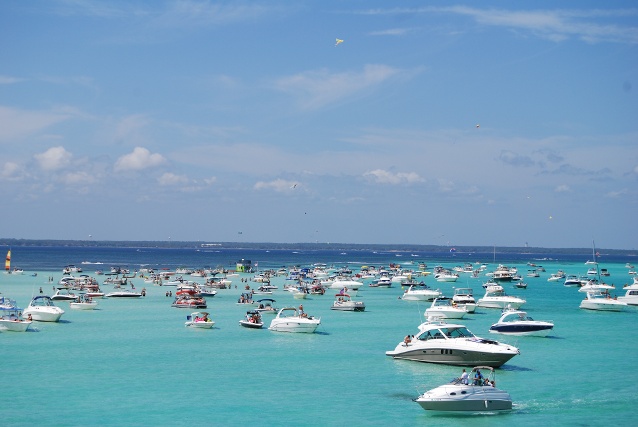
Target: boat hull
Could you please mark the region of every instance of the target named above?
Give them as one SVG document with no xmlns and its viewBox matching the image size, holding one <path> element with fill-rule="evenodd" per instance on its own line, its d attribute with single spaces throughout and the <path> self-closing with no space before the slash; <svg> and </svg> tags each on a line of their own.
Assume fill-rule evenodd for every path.
<svg viewBox="0 0 638 427">
<path fill-rule="evenodd" d="M 70 308 L 80 310 L 93 310 L 98 306 L 97 302 L 83 303 L 70 302 Z"/>
<path fill-rule="evenodd" d="M 275 322 L 274 319 L 269 328 L 270 330 L 279 332 L 302 333 L 314 333 L 319 326 L 319 322 L 307 322 L 285 321 Z"/>
<path fill-rule="evenodd" d="M 239 323 L 242 326 L 246 328 L 255 329 L 260 329 L 262 328 L 264 324 L 262 322 L 256 323 L 245 320 L 240 320 Z"/>
<path fill-rule="evenodd" d="M 531 336 L 546 337 L 553 329 L 554 325 L 550 324 L 542 325 L 516 325 L 509 324 L 505 325 L 493 325 L 490 329 L 490 333 L 495 333 L 508 335 L 523 336 Z"/>
<path fill-rule="evenodd" d="M 402 359 L 420 362 L 461 366 L 475 366 L 480 365 L 494 367 L 500 367 L 514 357 L 519 352 L 492 353 L 481 350 L 474 351 L 463 349 L 437 348 L 431 348 L 425 349 L 416 347 L 412 350 L 386 352 L 386 355 L 391 356 L 396 359 Z"/>
<path fill-rule="evenodd" d="M 598 311 L 620 311 L 625 310 L 626 304 L 616 304 L 602 303 L 592 302 L 585 300 L 580 303 L 580 308 L 583 309 Z"/>
<path fill-rule="evenodd" d="M 32 320 L 44 322 L 58 322 L 61 317 L 65 312 L 61 310 L 49 311 L 38 310 L 36 306 L 35 308 L 28 308 L 23 312 L 23 316 L 31 315 Z"/>
<path fill-rule="evenodd" d="M 189 321 L 185 322 L 185 327 L 188 327 L 202 329 L 210 329 L 214 326 L 215 322 L 213 321 L 206 322 L 198 321 Z"/>
<path fill-rule="evenodd" d="M 419 397 L 416 401 L 424 410 L 431 411 L 454 412 L 469 412 L 502 411 L 508 411 L 512 409 L 512 402 L 507 393 L 495 389 L 496 393 L 478 393 L 465 398 L 426 397 Z M 459 391 L 456 396 L 460 396 Z"/>
<path fill-rule="evenodd" d="M 12 320 L 0 319 L 0 329 L 7 331 L 18 332 L 26 332 L 30 326 L 32 322 L 31 321 L 23 320 L 15 321 L 17 320 Z"/>
</svg>

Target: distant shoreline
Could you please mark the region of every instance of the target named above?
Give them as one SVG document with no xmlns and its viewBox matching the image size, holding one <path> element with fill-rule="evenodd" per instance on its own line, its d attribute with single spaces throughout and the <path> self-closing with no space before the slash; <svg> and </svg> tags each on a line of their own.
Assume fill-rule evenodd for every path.
<svg viewBox="0 0 638 427">
<path fill-rule="evenodd" d="M 339 243 L 286 243 L 264 242 L 225 242 L 203 241 L 123 241 L 89 240 L 18 239 L 12 238 L 0 238 L 0 246 L 9 247 L 22 247 L 26 246 L 35 247 L 111 247 L 185 249 L 209 249 L 213 248 L 228 249 L 305 250 L 355 250 L 408 252 L 412 251 L 436 253 L 447 253 L 454 252 L 458 254 L 469 253 L 493 253 L 540 254 L 580 254 L 591 257 L 593 248 L 561 248 L 486 246 L 453 246 L 406 244 L 361 244 Z M 595 248 L 602 255 L 615 255 L 638 256 L 638 250 L 631 250 Z"/>
</svg>

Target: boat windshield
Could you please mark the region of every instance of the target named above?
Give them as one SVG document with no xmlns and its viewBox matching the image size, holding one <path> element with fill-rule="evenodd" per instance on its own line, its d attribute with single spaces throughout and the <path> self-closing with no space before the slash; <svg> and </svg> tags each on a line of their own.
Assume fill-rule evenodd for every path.
<svg viewBox="0 0 638 427">
<path fill-rule="evenodd" d="M 471 338 L 475 336 L 465 327 L 441 327 L 443 328 L 426 331 L 418 335 L 417 339 L 425 341 L 433 339 L 458 338 Z"/>
</svg>

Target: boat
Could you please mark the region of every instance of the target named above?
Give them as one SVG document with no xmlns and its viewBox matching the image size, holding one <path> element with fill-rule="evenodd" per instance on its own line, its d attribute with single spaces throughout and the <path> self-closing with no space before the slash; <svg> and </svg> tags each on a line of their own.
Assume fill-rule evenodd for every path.
<svg viewBox="0 0 638 427">
<path fill-rule="evenodd" d="M 138 298 L 143 296 L 143 293 L 139 293 L 131 290 L 121 289 L 120 290 L 116 290 L 105 295 L 105 297 L 110 298 Z"/>
<path fill-rule="evenodd" d="M 4 297 L 0 295 L 0 329 L 8 331 L 19 332 L 26 332 L 32 323 L 32 320 L 28 314 L 26 319 L 21 316 L 23 310 L 19 308 L 14 300 Z"/>
<path fill-rule="evenodd" d="M 257 304 L 257 308 L 254 310 L 260 313 L 271 313 L 275 314 L 280 310 L 274 307 L 275 299 L 265 298 L 256 301 L 255 304 Z"/>
<path fill-rule="evenodd" d="M 512 400 L 510 394 L 495 387 L 495 370 L 489 366 L 475 366 L 469 375 L 465 371 L 463 376 L 453 379 L 450 383 L 439 386 L 420 395 L 415 401 L 426 411 L 457 412 L 483 412 L 508 411 L 512 409 Z"/>
<path fill-rule="evenodd" d="M 499 265 L 495 271 L 493 273 L 492 278 L 494 281 L 501 282 L 507 282 L 512 281 L 513 279 L 514 274 L 513 274 L 511 269 L 503 265 Z"/>
<path fill-rule="evenodd" d="M 352 301 L 350 295 L 344 293 L 340 293 L 335 295 L 335 299 L 331 307 L 332 310 L 347 311 L 365 311 L 365 303 L 361 301 Z"/>
<path fill-rule="evenodd" d="M 245 318 L 239 321 L 239 324 L 244 327 L 254 329 L 261 329 L 264 324 L 262 320 L 261 316 L 259 312 L 255 310 L 247 311 Z"/>
<path fill-rule="evenodd" d="M 549 275 L 551 276 L 546 280 L 549 282 L 555 282 L 559 281 L 564 280 L 566 276 L 564 272 L 561 270 L 560 269 L 557 273 L 553 273 Z"/>
<path fill-rule="evenodd" d="M 459 279 L 459 275 L 454 273 L 443 271 L 435 274 L 434 277 L 438 282 L 455 282 Z"/>
<path fill-rule="evenodd" d="M 610 285 L 600 282 L 596 279 L 592 279 L 587 281 L 587 283 L 580 287 L 578 291 L 584 293 L 591 291 L 610 291 L 615 289 L 615 285 Z"/>
<path fill-rule="evenodd" d="M 5 272 L 9 272 L 11 268 L 10 263 L 11 265 L 11 249 L 9 249 L 6 256 L 5 263 Z"/>
<path fill-rule="evenodd" d="M 634 306 L 638 306 L 638 284 L 634 283 L 634 284 L 626 286 L 623 288 L 626 292 L 624 296 L 618 297 L 618 300 L 624 302 L 628 305 Z"/>
<path fill-rule="evenodd" d="M 580 304 L 580 308 L 589 310 L 608 311 L 623 311 L 627 306 L 626 302 L 611 297 L 609 293 L 605 291 L 588 291 L 586 297 Z"/>
<path fill-rule="evenodd" d="M 417 335 L 399 343 L 394 350 L 389 351 L 385 354 L 396 359 L 401 359 L 430 363 L 467 366 L 485 365 L 492 367 L 499 367 L 520 353 L 518 348 L 493 340 L 477 337 L 463 325 L 454 323 L 447 323 L 439 319 L 429 319 L 418 327 L 419 331 Z"/>
<path fill-rule="evenodd" d="M 583 286 L 579 277 L 575 275 L 569 275 L 565 278 L 564 285 L 564 286 L 569 287 L 578 287 Z"/>
<path fill-rule="evenodd" d="M 528 285 L 524 282 L 520 281 L 515 283 L 514 284 L 513 286 L 520 289 L 526 289 Z"/>
<path fill-rule="evenodd" d="M 23 317 L 29 318 L 30 314 L 32 320 L 47 322 L 58 322 L 61 317 L 64 313 L 64 310 L 54 305 L 53 302 L 49 296 L 39 295 L 33 298 L 26 309 L 22 313 Z"/>
<path fill-rule="evenodd" d="M 269 329 L 273 331 L 281 332 L 304 333 L 314 333 L 320 324 L 320 318 L 306 315 L 303 311 L 303 307 L 301 305 L 299 309 L 292 307 L 285 307 L 279 310 L 277 315 L 271 322 Z"/>
<path fill-rule="evenodd" d="M 96 308 L 98 304 L 96 300 L 95 302 L 91 297 L 86 294 L 82 294 L 78 296 L 74 300 L 69 303 L 71 309 L 86 310 L 92 310 Z"/>
<path fill-rule="evenodd" d="M 490 332 L 495 333 L 511 335 L 538 336 L 545 337 L 553 330 L 554 324 L 551 322 L 534 320 L 524 311 L 512 309 L 506 309 L 503 312 L 499 320 L 490 327 Z"/>
<path fill-rule="evenodd" d="M 441 292 L 437 289 L 435 290 L 426 285 L 423 281 L 421 283 L 414 285 L 410 285 L 408 289 L 404 293 L 400 298 L 407 301 L 431 301 L 440 296 L 441 296 Z"/>
<path fill-rule="evenodd" d="M 58 289 L 52 297 L 51 295 L 51 300 L 56 301 L 72 301 L 76 300 L 78 296 L 77 295 L 72 293 L 66 288 L 58 288 Z"/>
<path fill-rule="evenodd" d="M 514 296 L 507 295 L 501 285 L 491 285 L 486 288 L 485 296 L 477 301 L 477 307 L 490 308 L 496 308 L 503 309 L 507 307 L 514 308 L 519 308 L 527 302 L 525 300 Z"/>
<path fill-rule="evenodd" d="M 209 318 L 209 312 L 202 312 L 196 311 L 187 316 L 187 321 L 185 322 L 185 326 L 188 327 L 206 329 L 211 329 L 215 323 L 214 321 Z"/>
<path fill-rule="evenodd" d="M 207 304 L 205 298 L 193 297 L 189 295 L 181 295 L 177 296 L 171 305 L 172 307 L 181 308 L 190 308 L 203 309 L 207 308 Z"/>
<path fill-rule="evenodd" d="M 473 296 L 473 292 L 472 288 L 456 288 L 452 299 L 458 306 L 465 309 L 467 313 L 475 313 L 476 303 L 475 299 Z"/>
<path fill-rule="evenodd" d="M 611 275 L 607 268 L 601 268 L 600 271 L 600 275 L 603 276 L 607 277 Z"/>
<path fill-rule="evenodd" d="M 425 316 L 427 317 L 436 316 L 444 318 L 460 319 L 464 317 L 467 312 L 464 308 L 458 307 L 456 303 L 450 298 L 444 297 L 446 296 L 442 296 L 433 300 L 431 307 L 425 310 Z"/>
</svg>

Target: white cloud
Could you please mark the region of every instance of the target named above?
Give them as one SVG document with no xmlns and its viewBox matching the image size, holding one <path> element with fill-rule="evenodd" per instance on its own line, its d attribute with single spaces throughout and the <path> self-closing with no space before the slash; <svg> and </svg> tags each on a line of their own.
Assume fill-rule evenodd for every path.
<svg viewBox="0 0 638 427">
<path fill-rule="evenodd" d="M 41 111 L 28 111 L 0 106 L 0 141 L 10 141 L 30 135 L 59 122 L 69 119 L 71 115 L 68 110 L 59 112 L 49 111 L 39 112 Z"/>
<path fill-rule="evenodd" d="M 279 179 L 272 181 L 268 182 L 260 181 L 255 184 L 254 187 L 255 190 L 273 190 L 279 192 L 286 192 L 294 190 L 298 184 L 298 182 Z"/>
<path fill-rule="evenodd" d="M 187 183 L 189 181 L 187 177 L 183 175 L 178 175 L 170 172 L 166 172 L 161 176 L 157 179 L 159 184 L 165 186 L 175 185 Z"/>
<path fill-rule="evenodd" d="M 83 185 L 93 183 L 95 182 L 95 177 L 87 172 L 83 171 L 75 171 L 77 172 L 72 172 L 65 174 L 61 177 L 61 181 L 66 184 L 73 185 Z"/>
<path fill-rule="evenodd" d="M 20 78 L 12 77 L 10 76 L 0 75 L 0 84 L 13 84 L 18 83 L 24 81 L 24 79 Z"/>
<path fill-rule="evenodd" d="M 557 186 L 554 191 L 557 192 L 561 193 L 562 192 L 569 192 L 571 191 L 571 187 L 570 189 L 569 185 L 562 184 Z"/>
<path fill-rule="evenodd" d="M 148 149 L 141 147 L 136 147 L 133 152 L 120 157 L 116 162 L 114 166 L 114 171 L 140 170 L 161 165 L 162 164 L 166 163 L 166 159 L 161 154 L 151 153 Z"/>
<path fill-rule="evenodd" d="M 21 179 L 25 176 L 24 169 L 19 164 L 12 162 L 6 162 L 0 172 L 0 178 L 10 181 L 17 181 Z"/>
<path fill-rule="evenodd" d="M 371 179 L 378 183 L 393 184 L 422 182 L 425 180 L 414 172 L 403 173 L 403 172 L 398 173 L 394 174 L 391 172 L 380 169 L 376 169 L 376 170 L 365 172 L 363 176 Z"/>
<path fill-rule="evenodd" d="M 292 94 L 297 97 L 302 108 L 309 109 L 319 108 L 336 101 L 378 85 L 399 74 L 401 70 L 385 65 L 370 64 L 365 66 L 361 72 L 330 73 L 326 70 L 311 71 L 279 79 L 276 83 L 276 87 L 281 90 Z"/>
<path fill-rule="evenodd" d="M 69 165 L 73 156 L 63 146 L 53 147 L 42 153 L 33 155 L 39 165 L 43 170 L 52 171 L 61 169 Z"/>
<path fill-rule="evenodd" d="M 605 197 L 610 198 L 618 198 L 627 194 L 628 194 L 628 190 L 626 189 L 621 189 L 623 190 L 611 191 L 606 194 L 605 193 Z"/>
</svg>

